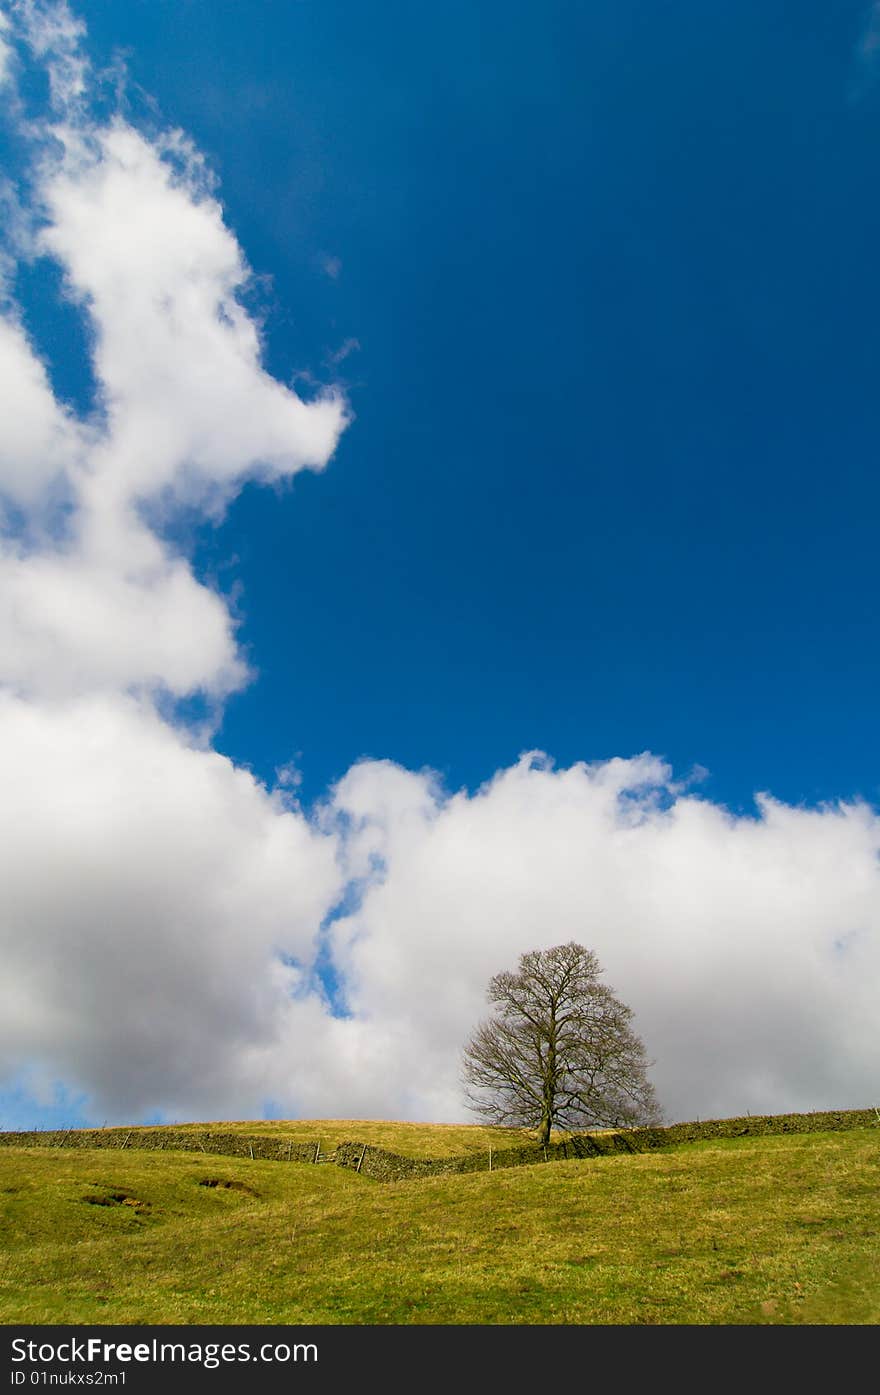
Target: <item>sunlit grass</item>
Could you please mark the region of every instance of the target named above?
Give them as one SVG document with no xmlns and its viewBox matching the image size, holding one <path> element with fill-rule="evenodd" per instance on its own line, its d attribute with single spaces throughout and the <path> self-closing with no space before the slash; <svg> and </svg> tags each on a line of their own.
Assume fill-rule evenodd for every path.
<svg viewBox="0 0 880 1395">
<path fill-rule="evenodd" d="M 83 1141 L 108 1142 L 114 1147 L 137 1147 L 138 1139 L 145 1135 L 191 1135 L 194 1143 L 210 1135 L 276 1139 L 295 1144 L 320 1144 L 322 1151 L 332 1151 L 342 1142 L 360 1142 L 408 1156 L 422 1158 L 441 1158 L 493 1151 L 536 1143 L 538 1130 L 462 1124 L 446 1124 L 367 1120 L 324 1120 L 281 1120 L 177 1122 L 150 1126 L 142 1125 L 70 1131 L 70 1147 L 79 1146 Z M 53 1147 L 59 1138 L 64 1145 L 65 1133 L 61 1130 L 46 1135 Z M 3 1134 L 0 1140 L 4 1145 L 14 1141 L 14 1134 Z M 564 1137 L 555 1129 L 550 1136 L 554 1140 Z"/>
<path fill-rule="evenodd" d="M 195 1133 L 216 1131 L 277 1137 L 295 1143 L 320 1141 L 322 1149 L 333 1150 L 338 1143 L 356 1141 L 410 1156 L 438 1158 L 512 1147 L 535 1141 L 537 1132 L 524 1129 L 485 1127 L 463 1124 L 432 1124 L 368 1120 L 319 1120 L 265 1121 L 179 1124 L 174 1126 L 177 1130 Z"/>
<path fill-rule="evenodd" d="M 874 1323 L 880 1320 L 880 1278 L 876 1259 L 880 1229 L 880 1139 L 876 1130 L 728 1140 L 670 1151 L 379 1184 L 343 1169 L 195 1154 L 45 1149 L 0 1150 L 0 1319 L 6 1323 L 734 1323 Z M 378 1131 L 420 1126 L 374 1125 Z"/>
</svg>

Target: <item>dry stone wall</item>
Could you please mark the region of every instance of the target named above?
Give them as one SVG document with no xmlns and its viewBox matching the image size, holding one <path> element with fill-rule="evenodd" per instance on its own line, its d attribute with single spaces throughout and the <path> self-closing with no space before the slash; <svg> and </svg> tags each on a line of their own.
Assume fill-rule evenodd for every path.
<svg viewBox="0 0 880 1395">
<path fill-rule="evenodd" d="M 682 1143 L 749 1136 L 762 1136 L 871 1127 L 880 1128 L 880 1111 L 874 1109 L 834 1111 L 685 1122 L 668 1126 L 572 1135 L 545 1148 L 535 1144 L 436 1159 L 412 1158 L 357 1141 L 344 1142 L 336 1148 L 334 1163 L 377 1181 L 393 1181 L 440 1175 L 482 1172 L 511 1167 L 628 1153 L 641 1153 Z M 316 1142 L 298 1143 L 275 1136 L 241 1134 L 232 1132 L 194 1132 L 168 1128 L 132 1129 L 0 1132 L 0 1146 L 21 1147 L 121 1148 L 198 1152 L 263 1160 L 315 1163 L 319 1156 Z"/>
<path fill-rule="evenodd" d="M 197 1132 L 160 1128 L 149 1129 L 71 1130 L 12 1132 L 0 1134 L 0 1146 L 30 1147 L 38 1146 L 78 1148 L 160 1150 L 197 1152 L 271 1160 L 314 1162 L 317 1144 L 288 1142 L 276 1136 L 247 1135 L 230 1132 Z"/>
</svg>

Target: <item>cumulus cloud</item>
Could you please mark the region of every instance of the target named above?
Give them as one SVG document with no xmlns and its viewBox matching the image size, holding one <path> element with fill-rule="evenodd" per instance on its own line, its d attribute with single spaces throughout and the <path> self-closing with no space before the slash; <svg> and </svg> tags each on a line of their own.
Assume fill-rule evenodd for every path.
<svg viewBox="0 0 880 1395">
<path fill-rule="evenodd" d="M 269 1099 L 288 1114 L 456 1119 L 464 1115 L 457 1074 L 459 1050 L 484 1011 L 487 981 L 525 951 L 576 938 L 596 951 L 655 1059 L 658 1095 L 671 1117 L 869 1104 L 878 1074 L 874 992 L 880 961 L 879 818 L 865 805 L 796 810 L 762 797 L 754 817 L 734 816 L 677 783 L 663 761 L 649 754 L 558 770 L 540 754 L 527 755 L 473 793 L 446 791 L 437 776 L 378 760 L 355 764 L 312 817 L 296 805 L 297 769 L 281 766 L 272 791 L 210 747 L 206 736 L 165 721 L 170 698 L 201 694 L 216 703 L 249 679 L 226 600 L 203 584 L 159 529 L 181 506 L 215 519 L 246 480 L 271 481 L 326 465 L 347 419 L 343 399 L 331 390 L 307 402 L 263 369 L 260 329 L 241 304 L 249 272 L 199 154 L 180 132 L 148 135 L 120 117 L 94 118 L 82 27 L 63 3 L 0 2 L 0 80 L 13 81 L 12 45 L 50 72 L 51 112 L 19 119 L 33 162 L 30 182 L 12 200 L 22 215 L 5 254 L 51 257 L 87 327 L 96 395 L 87 410 L 61 403 L 52 387 L 51 346 L 36 345 L 8 294 L 0 309 L 0 946 L 0 1077 L 62 1083 L 94 1118 L 256 1116 Z"/>
<path fill-rule="evenodd" d="M 248 669 L 236 652 L 232 621 L 223 599 L 196 581 L 186 562 L 168 555 L 151 536 L 132 528 L 135 555 L 116 564 L 76 546 L 28 555 L 19 544 L 11 544 L 0 555 L 0 667 L 5 681 L 17 691 L 44 696 L 76 695 L 98 690 L 163 690 L 183 698 L 201 690 L 220 697 L 242 685 Z"/>
<path fill-rule="evenodd" d="M 636 1024 L 657 1064 L 652 1074 L 662 1103 L 673 1118 L 865 1104 L 874 1098 L 880 1063 L 875 1024 L 880 951 L 880 818 L 863 804 L 799 810 L 762 797 L 755 817 L 738 816 L 681 790 L 664 763 L 648 755 L 555 771 L 545 757 L 531 755 L 498 774 L 476 794 L 445 794 L 430 774 L 415 775 L 386 762 L 362 762 L 340 782 L 328 814 L 342 826 L 352 876 L 360 878 L 364 894 L 357 910 L 333 925 L 333 943 L 354 1019 L 350 1034 L 359 1041 L 370 1023 L 375 1069 L 387 1093 L 438 1118 L 460 1113 L 457 1052 L 485 1011 L 484 989 L 493 973 L 515 966 L 519 953 L 574 939 L 596 950 L 611 985 L 636 1011 Z"/>
<path fill-rule="evenodd" d="M 321 468 L 333 450 L 344 420 L 343 402 L 332 392 L 308 404 L 261 369 L 259 330 L 237 299 L 248 277 L 247 268 L 190 144 L 178 133 L 152 143 L 122 121 L 83 138 L 62 128 L 66 147 L 57 165 L 49 164 L 41 186 L 48 217 L 41 244 L 65 269 L 70 288 L 95 324 L 94 367 L 101 384 L 107 432 L 103 450 L 97 451 L 87 499 L 94 510 L 109 498 L 146 499 L 171 491 L 175 500 L 216 510 L 246 477 L 277 480 L 308 466 Z"/>
<path fill-rule="evenodd" d="M 343 400 L 330 390 L 307 403 L 263 370 L 260 331 L 239 300 L 250 274 L 198 154 L 178 131 L 149 137 L 117 116 L 104 125 L 93 117 L 82 26 L 65 5 L 22 1 L 0 11 L 4 60 L 15 42 L 50 74 L 51 110 L 35 117 L 12 103 L 31 162 L 29 181 L 13 198 L 29 223 L 27 254 L 53 258 L 87 326 L 96 392 L 92 408 L 76 412 L 53 392 L 51 366 L 8 292 L 0 316 L 0 804 L 0 933 L 4 964 L 0 1072 L 63 1082 L 99 1111 L 127 1118 L 162 1108 L 179 1113 L 259 1108 L 265 1084 L 260 1052 L 289 1035 L 285 1024 L 296 1000 L 317 990 L 311 969 L 321 922 L 341 892 L 333 839 L 311 827 L 300 812 L 188 733 L 160 719 L 168 695 L 221 697 L 248 679 L 225 598 L 206 587 L 156 529 L 181 504 L 215 518 L 246 479 L 277 480 L 327 463 L 346 420 Z M 17 236 L 4 251 L 9 265 L 24 250 Z"/>
<path fill-rule="evenodd" d="M 260 1052 L 280 1049 L 295 994 L 307 985 L 295 964 L 312 960 L 316 928 L 340 892 L 333 843 L 225 757 L 190 745 L 143 705 L 113 696 L 40 706 L 7 695 L 0 702 L 0 825 L 4 830 L 0 887 L 0 940 L 4 969 L 0 997 L 0 1057 L 10 1074 L 36 1062 L 90 1094 L 103 1112 L 124 1118 L 160 1109 L 178 1116 L 253 1111 L 265 1096 Z"/>
<path fill-rule="evenodd" d="M 32 514 L 51 503 L 53 496 L 80 459 L 82 447 L 80 427 L 54 398 L 45 367 L 33 350 L 13 308 L 0 318 L 0 414 L 4 423 L 0 439 L 0 489 L 7 498 Z"/>
<path fill-rule="evenodd" d="M 203 688 L 219 696 L 244 682 L 248 672 L 237 656 L 232 623 L 224 603 L 196 580 L 186 561 L 172 554 L 145 520 L 165 517 L 182 504 L 216 517 L 246 479 L 278 480 L 327 463 L 346 420 L 341 395 L 329 390 L 308 403 L 262 369 L 260 330 L 239 301 L 250 274 L 242 252 L 226 225 L 203 161 L 180 131 L 149 138 L 118 117 L 103 126 L 87 115 L 88 64 L 81 51 L 82 27 L 64 5 L 16 5 L 22 40 L 53 75 L 53 115 L 27 125 L 33 158 L 34 250 L 60 266 L 68 296 L 83 309 L 91 338 L 97 400 L 88 418 L 77 420 L 53 395 L 49 374 L 12 303 L 0 320 L 0 491 L 20 512 L 0 551 L 0 678 L 29 693 L 85 692 L 92 687 L 165 687 L 180 694 Z"/>
</svg>

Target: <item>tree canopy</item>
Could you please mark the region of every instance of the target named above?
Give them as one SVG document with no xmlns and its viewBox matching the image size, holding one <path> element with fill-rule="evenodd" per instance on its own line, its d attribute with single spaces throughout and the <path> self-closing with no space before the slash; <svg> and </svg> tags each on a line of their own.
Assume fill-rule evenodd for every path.
<svg viewBox="0 0 880 1395">
<path fill-rule="evenodd" d="M 479 1026 L 464 1051 L 463 1076 L 469 1104 L 486 1122 L 539 1129 L 540 1142 L 547 1143 L 552 1128 L 619 1126 L 657 1122 L 661 1116 L 652 1086 L 645 1075 L 649 1065 L 643 1044 L 632 1028 L 633 1012 L 598 980 L 602 970 L 594 953 L 578 943 L 569 943 L 521 955 L 516 972 L 502 972 L 491 979 L 487 995 L 494 1014 Z"/>
</svg>

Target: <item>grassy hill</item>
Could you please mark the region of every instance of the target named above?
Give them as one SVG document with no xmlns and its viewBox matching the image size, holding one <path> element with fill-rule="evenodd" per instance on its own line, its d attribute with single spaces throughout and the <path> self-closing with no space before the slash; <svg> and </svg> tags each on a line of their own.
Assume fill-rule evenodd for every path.
<svg viewBox="0 0 880 1395">
<path fill-rule="evenodd" d="M 343 1167 L 298 1165 L 196 1152 L 8 1146 L 0 1151 L 0 1321 L 35 1323 L 876 1323 L 880 1318 L 880 1128 L 863 1127 L 839 1131 L 688 1142 L 650 1153 L 379 1183 Z M 473 1128 L 349 1121 L 196 1125 L 190 1129 L 272 1133 L 298 1141 L 358 1139 L 415 1156 L 444 1156 L 523 1140 L 521 1132 Z"/>
<path fill-rule="evenodd" d="M 176 1130 L 196 1135 L 215 1132 L 276 1137 L 284 1142 L 303 1143 L 319 1143 L 330 1150 L 345 1141 L 354 1140 L 414 1157 L 447 1157 L 516 1145 L 533 1136 L 524 1130 L 461 1124 L 430 1124 L 367 1120 L 295 1120 L 291 1121 L 249 1121 L 178 1124 Z M 155 1126 L 156 1132 L 163 1126 Z"/>
</svg>

